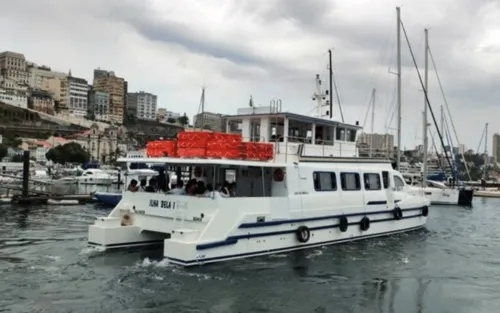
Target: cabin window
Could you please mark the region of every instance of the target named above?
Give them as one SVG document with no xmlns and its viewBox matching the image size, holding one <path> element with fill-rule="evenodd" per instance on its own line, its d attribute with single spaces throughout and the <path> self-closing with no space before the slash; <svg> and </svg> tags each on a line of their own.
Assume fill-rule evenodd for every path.
<svg viewBox="0 0 500 313">
<path fill-rule="evenodd" d="M 405 184 L 403 180 L 399 177 L 397 176 L 393 176 L 395 188 L 396 191 L 402 191 L 404 188 Z"/>
<path fill-rule="evenodd" d="M 365 190 L 380 190 L 382 189 L 380 175 L 377 173 L 366 173 L 362 176 L 364 177 L 364 182 Z"/>
<path fill-rule="evenodd" d="M 355 142 L 356 140 L 356 130 L 352 129 L 348 131 L 347 140 L 347 141 L 351 142 Z"/>
<path fill-rule="evenodd" d="M 336 128 L 336 140 L 345 141 L 345 129 L 343 128 Z"/>
<path fill-rule="evenodd" d="M 315 172 L 314 171 L 313 176 L 314 187 L 316 191 L 333 191 L 337 190 L 336 177 L 335 173 L 331 172 Z"/>
<path fill-rule="evenodd" d="M 347 191 L 354 191 L 359 190 L 361 189 L 360 176 L 358 173 L 341 173 L 341 180 L 342 190 Z"/>
</svg>

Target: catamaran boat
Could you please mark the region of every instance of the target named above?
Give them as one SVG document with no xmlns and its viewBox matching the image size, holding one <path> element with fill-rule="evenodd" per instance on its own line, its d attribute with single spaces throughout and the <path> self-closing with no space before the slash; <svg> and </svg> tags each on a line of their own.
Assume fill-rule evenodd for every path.
<svg viewBox="0 0 500 313">
<path fill-rule="evenodd" d="M 159 244 L 163 246 L 163 255 L 171 263 L 186 266 L 190 266 L 279 253 L 395 234 L 425 227 L 430 203 L 428 199 L 420 195 L 412 195 L 401 174 L 393 169 L 389 160 L 357 157 L 356 137 L 360 129 L 358 125 L 345 124 L 321 117 L 313 117 L 281 111 L 281 105 L 239 109 L 237 115 L 229 116 L 226 131 L 230 133 L 232 123 L 239 124 L 240 138 L 245 146 L 271 145 L 271 158 L 263 158 L 242 154 L 237 157 L 221 157 L 235 142 L 214 153 L 209 153 L 210 143 L 200 148 L 201 140 L 196 139 L 181 146 L 181 132 L 177 143 L 178 155 L 186 156 L 122 158 L 118 162 L 130 162 L 194 168 L 194 179 L 216 184 L 225 179 L 227 170 L 235 173 L 236 191 L 232 197 L 221 197 L 217 191 L 200 196 L 124 191 L 121 200 L 107 217 L 100 217 L 89 227 L 88 244 L 106 249 L 123 248 Z M 189 132 L 195 137 L 203 132 Z M 213 133 L 217 137 L 223 137 L 221 133 Z"/>
</svg>

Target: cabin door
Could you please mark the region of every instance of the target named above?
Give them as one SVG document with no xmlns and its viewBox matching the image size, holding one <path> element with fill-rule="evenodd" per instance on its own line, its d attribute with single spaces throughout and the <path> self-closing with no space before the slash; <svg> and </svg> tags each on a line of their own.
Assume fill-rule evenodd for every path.
<svg viewBox="0 0 500 313">
<path fill-rule="evenodd" d="M 292 203 L 294 202 L 289 195 L 289 185 L 290 179 L 288 178 L 289 174 L 286 168 L 272 168 L 269 174 L 269 181 L 271 181 L 271 198 L 272 200 L 271 205 L 272 219 L 288 219 L 290 216 L 290 210 L 292 210 Z"/>
</svg>

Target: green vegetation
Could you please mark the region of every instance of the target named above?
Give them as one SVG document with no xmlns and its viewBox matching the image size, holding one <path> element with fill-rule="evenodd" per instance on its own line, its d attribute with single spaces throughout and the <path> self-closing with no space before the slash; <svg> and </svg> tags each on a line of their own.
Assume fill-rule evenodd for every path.
<svg viewBox="0 0 500 313">
<path fill-rule="evenodd" d="M 90 157 L 89 153 L 82 148 L 80 144 L 73 142 L 71 142 L 64 145 L 61 145 L 51 149 L 46 153 L 46 158 L 56 163 L 65 164 L 66 162 L 77 163 L 84 163 L 89 161 Z"/>
</svg>

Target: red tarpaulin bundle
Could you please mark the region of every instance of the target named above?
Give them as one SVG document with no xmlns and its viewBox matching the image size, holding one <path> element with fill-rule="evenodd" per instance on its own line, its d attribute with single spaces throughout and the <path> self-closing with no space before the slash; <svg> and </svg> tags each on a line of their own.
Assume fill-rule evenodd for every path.
<svg viewBox="0 0 500 313">
<path fill-rule="evenodd" d="M 216 158 L 239 159 L 258 160 L 262 161 L 272 159 L 274 155 L 273 144 L 268 143 L 250 142 L 243 142 L 240 134 L 233 134 L 213 132 L 206 132 L 200 131 L 198 132 L 182 132 L 178 133 L 177 140 L 170 140 L 152 141 L 147 143 L 147 153 L 149 157 L 162 157 L 166 156 L 173 157 L 205 157 Z"/>
<path fill-rule="evenodd" d="M 147 155 L 150 157 L 176 157 L 177 155 L 176 151 L 177 149 L 177 142 L 174 140 L 160 140 L 156 141 L 152 141 L 147 143 L 146 148 Z"/>
<path fill-rule="evenodd" d="M 246 159 L 251 160 L 262 160 L 260 161 L 268 160 L 272 159 L 274 155 L 273 146 L 273 144 L 268 143 L 248 142 L 246 144 L 245 142 L 246 150 Z"/>
</svg>

